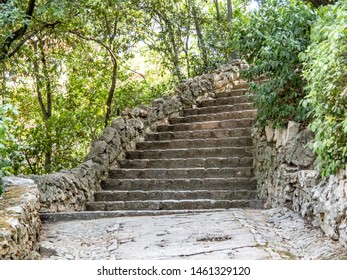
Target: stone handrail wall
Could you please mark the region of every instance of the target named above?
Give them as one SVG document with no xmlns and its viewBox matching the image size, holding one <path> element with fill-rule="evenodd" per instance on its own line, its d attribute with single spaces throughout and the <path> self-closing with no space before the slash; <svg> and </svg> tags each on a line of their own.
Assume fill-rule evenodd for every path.
<svg viewBox="0 0 347 280">
<path fill-rule="evenodd" d="M 265 202 L 265 206 L 269 207 L 286 206 L 298 212 L 304 217 L 309 218 L 315 226 L 319 227 L 323 230 L 325 234 L 347 247 L 347 165 L 345 170 L 341 170 L 337 175 L 326 178 L 321 178 L 318 171 L 314 169 L 315 163 L 315 156 L 313 152 L 308 149 L 307 144 L 313 139 L 314 135 L 308 128 L 302 128 L 300 124 L 291 121 L 286 129 L 274 129 L 269 125 L 263 130 L 254 130 L 254 152 L 255 158 L 254 162 L 255 172 L 258 182 L 258 189 L 260 197 Z"/>
<path fill-rule="evenodd" d="M 143 140 L 148 132 L 154 131 L 157 126 L 167 122 L 169 117 L 181 115 L 184 108 L 194 107 L 201 100 L 211 98 L 215 98 L 215 93 L 221 91 L 230 89 L 236 84 L 241 82 L 240 74 L 240 70 L 246 69 L 249 66 L 241 60 L 234 60 L 230 65 L 222 67 L 214 72 L 190 79 L 176 87 L 173 95 L 155 100 L 153 101 L 151 106 L 142 106 L 138 108 L 125 110 L 120 118 L 113 120 L 110 126 L 107 127 L 99 139 L 93 143 L 90 151 L 86 158 L 85 162 L 70 170 L 64 170 L 56 173 L 40 176 L 30 176 L 38 185 L 40 191 L 41 211 L 47 212 L 79 211 L 84 210 L 85 202 L 92 201 L 94 192 L 100 188 L 100 182 L 107 174 L 109 168 L 117 168 L 118 164 L 118 160 L 123 159 L 127 150 L 133 150 L 137 142 Z"/>
<path fill-rule="evenodd" d="M 4 192 L 0 199 L 0 259 L 38 259 L 39 255 L 37 252 L 37 240 L 38 240 L 41 227 L 41 221 L 39 215 L 40 206 L 39 199 L 39 191 L 33 180 L 14 177 L 3 178 Z"/>
</svg>

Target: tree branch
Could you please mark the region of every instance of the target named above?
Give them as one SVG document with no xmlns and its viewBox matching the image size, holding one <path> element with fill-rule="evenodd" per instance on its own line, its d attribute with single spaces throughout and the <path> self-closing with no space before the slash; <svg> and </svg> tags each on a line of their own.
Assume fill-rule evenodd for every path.
<svg viewBox="0 0 347 280">
<path fill-rule="evenodd" d="M 8 35 L 3 44 L 1 48 L 0 57 L 0 62 L 4 60 L 7 56 L 12 43 L 16 40 L 22 37 L 25 33 L 28 27 L 28 24 L 25 20 L 21 27 L 14 32 L 12 36 Z M 35 0 L 29 0 L 28 6 L 26 12 L 26 19 L 31 19 L 35 6 Z M 5 5 L 7 2 L 7 0 L 3 1 L 2 1 Z"/>
<path fill-rule="evenodd" d="M 40 27 L 39 29 L 32 31 L 32 33 L 26 36 L 14 47 L 12 51 L 7 54 L 7 58 L 9 58 L 16 54 L 22 46 L 24 44 L 30 39 L 34 36 L 39 33 L 46 28 L 51 27 L 53 28 L 58 24 L 62 22 L 58 21 L 57 22 L 49 24 L 50 23 L 47 23 Z M 0 58 L 0 63 L 2 60 L 0 56 Z"/>
<path fill-rule="evenodd" d="M 83 34 L 77 31 L 73 30 L 72 30 L 68 32 L 72 34 L 73 34 L 81 38 L 82 39 L 90 41 L 93 41 L 99 44 L 105 48 L 109 53 L 111 57 L 113 64 L 116 64 L 117 62 L 117 58 L 116 56 L 110 47 L 105 44 L 105 43 L 100 40 L 93 37 L 90 37 Z"/>
<path fill-rule="evenodd" d="M 133 73 L 138 75 L 142 77 L 145 82 L 147 83 L 147 81 L 145 75 L 130 68 L 124 65 L 120 66 L 130 71 L 130 72 L 134 72 Z"/>
</svg>

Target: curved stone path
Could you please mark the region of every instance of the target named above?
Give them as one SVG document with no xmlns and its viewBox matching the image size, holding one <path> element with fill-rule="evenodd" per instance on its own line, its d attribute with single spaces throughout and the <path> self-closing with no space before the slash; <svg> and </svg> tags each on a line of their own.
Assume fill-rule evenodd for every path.
<svg viewBox="0 0 347 280">
<path fill-rule="evenodd" d="M 270 259 L 347 259 L 347 250 L 338 243 L 324 236 L 320 230 L 314 228 L 297 214 L 286 208 L 276 208 L 267 210 L 239 209 L 175 215 L 159 216 L 126 217 L 81 221 L 50 223 L 44 224 L 44 231 L 40 245 L 43 259 L 88 259 L 92 260 L 121 259 L 131 260 L 140 259 Z"/>
</svg>

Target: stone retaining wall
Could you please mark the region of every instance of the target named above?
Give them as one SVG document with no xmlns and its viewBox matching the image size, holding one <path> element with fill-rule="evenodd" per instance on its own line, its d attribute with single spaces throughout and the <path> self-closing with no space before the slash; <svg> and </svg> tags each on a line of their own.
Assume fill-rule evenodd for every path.
<svg viewBox="0 0 347 280">
<path fill-rule="evenodd" d="M 40 176 L 30 176 L 38 185 L 40 191 L 41 211 L 46 212 L 80 211 L 84 209 L 85 202 L 92 201 L 94 192 L 100 188 L 101 179 L 106 176 L 109 168 L 116 168 L 118 165 L 117 161 L 124 158 L 126 151 L 135 149 L 136 142 L 143 140 L 147 133 L 155 130 L 156 126 L 167 122 L 169 117 L 181 115 L 184 108 L 194 107 L 199 100 L 211 98 L 215 98 L 215 93 L 230 89 L 236 84 L 241 82 L 239 73 L 241 69 L 245 69 L 249 66 L 240 60 L 234 60 L 230 65 L 221 68 L 211 73 L 196 77 L 185 82 L 177 86 L 173 95 L 155 100 L 153 101 L 151 106 L 143 106 L 138 108 L 125 110 L 120 118 L 113 120 L 110 126 L 105 129 L 101 137 L 93 144 L 85 162 L 70 170 L 66 170 L 56 173 Z"/>
<path fill-rule="evenodd" d="M 39 191 L 33 180 L 14 177 L 8 177 L 3 179 L 4 187 L 4 192 L 0 199 L 0 260 L 7 259 L 38 259 L 39 255 L 37 252 L 37 243 L 41 227 L 41 221 L 39 215 L 40 206 L 39 199 Z"/>
<path fill-rule="evenodd" d="M 308 217 L 315 226 L 319 227 L 330 237 L 347 247 L 347 170 L 342 170 L 335 176 L 331 176 L 327 178 L 321 178 L 318 171 L 314 169 L 315 154 L 307 148 L 307 143 L 315 137 L 312 132 L 306 128 L 302 128 L 300 124 L 291 121 L 286 129 L 273 129 L 269 125 L 263 130 L 254 130 L 254 150 L 255 158 L 254 163 L 256 176 L 258 180 L 259 197 L 264 200 L 266 207 L 286 206 L 298 212 L 304 217 Z"/>
</svg>

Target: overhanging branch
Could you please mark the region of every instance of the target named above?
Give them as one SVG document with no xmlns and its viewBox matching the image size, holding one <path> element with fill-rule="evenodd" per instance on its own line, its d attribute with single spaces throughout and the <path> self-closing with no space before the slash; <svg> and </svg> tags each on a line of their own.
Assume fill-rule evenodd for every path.
<svg viewBox="0 0 347 280">
<path fill-rule="evenodd" d="M 13 42 L 22 37 L 23 37 L 28 27 L 28 25 L 27 21 L 24 21 L 21 27 L 18 29 L 12 34 L 8 36 L 7 37 L 4 42 L 1 48 L 0 57 L 0 62 L 4 60 L 8 56 L 10 48 Z M 35 1 L 37 0 L 29 0 L 28 6 L 27 7 L 26 14 L 25 18 L 30 20 L 33 14 L 35 6 Z M 7 3 L 7 0 L 3 0 L 2 3 L 5 4 Z M 21 44 L 22 45 L 25 43 Z"/>
</svg>

